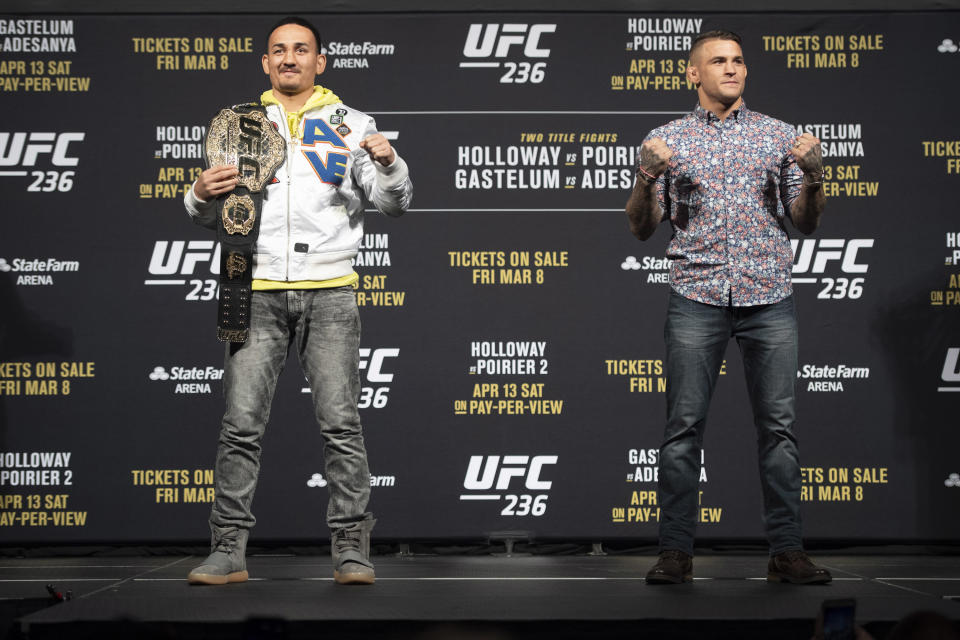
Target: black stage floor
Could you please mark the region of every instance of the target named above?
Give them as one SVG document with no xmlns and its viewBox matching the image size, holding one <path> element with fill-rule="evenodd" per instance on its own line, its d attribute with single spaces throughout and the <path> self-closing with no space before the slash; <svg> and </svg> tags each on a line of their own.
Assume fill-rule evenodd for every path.
<svg viewBox="0 0 960 640">
<path fill-rule="evenodd" d="M 450 638 L 570 638 L 586 637 L 741 638 L 811 638 L 815 614 L 824 598 L 856 598 L 858 622 L 879 640 L 906 614 L 929 609 L 960 621 L 960 555 L 815 555 L 834 574 L 833 584 L 807 587 L 766 583 L 763 554 L 697 555 L 694 584 L 652 587 L 641 580 L 654 558 L 648 555 L 494 557 L 490 556 L 375 556 L 378 577 L 376 585 L 346 587 L 333 583 L 327 557 L 266 555 L 249 557 L 250 582 L 217 587 L 189 586 L 183 577 L 199 558 L 187 556 L 84 558 L 0 558 L 0 597 L 8 619 L 0 633 L 10 638 L 217 638 L 267 639 L 333 637 Z M 46 584 L 51 583 L 61 592 L 72 591 L 73 599 L 47 607 Z"/>
</svg>

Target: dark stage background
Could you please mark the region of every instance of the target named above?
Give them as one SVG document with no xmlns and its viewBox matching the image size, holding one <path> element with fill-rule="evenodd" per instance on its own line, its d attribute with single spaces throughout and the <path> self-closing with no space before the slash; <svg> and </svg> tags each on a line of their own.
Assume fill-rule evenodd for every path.
<svg viewBox="0 0 960 640">
<path fill-rule="evenodd" d="M 493 531 L 519 530 L 541 539 L 652 539 L 656 534 L 655 474 L 664 414 L 662 328 L 667 297 L 666 224 L 645 244 L 630 236 L 623 212 L 638 146 L 649 130 L 692 109 L 697 99 L 682 73 L 689 42 L 698 32 L 723 26 L 742 33 L 749 70 L 746 104 L 822 138 L 829 208 L 816 235 L 795 238 L 795 289 L 801 325 L 801 367 L 797 376 L 806 535 L 814 540 L 954 541 L 959 534 L 960 267 L 960 129 L 957 124 L 960 17 L 955 11 L 823 13 L 633 10 L 620 6 L 598 13 L 363 13 L 360 9 L 313 15 L 327 43 L 328 71 L 320 78 L 350 106 L 371 113 L 410 165 L 415 189 L 413 209 L 399 220 L 368 213 L 358 292 L 364 326 L 361 406 L 370 457 L 378 537 L 398 540 L 479 538 Z M 220 412 L 223 346 L 214 339 L 218 254 L 213 234 L 190 223 L 180 199 L 202 164 L 198 153 L 205 126 L 220 107 L 256 98 L 269 85 L 259 66 L 266 30 L 277 15 L 141 15 L 24 13 L 0 18 L 0 190 L 4 202 L 0 250 L 0 541 L 6 544 L 204 540 Z M 264 447 L 263 468 L 255 506 L 258 540 L 309 541 L 324 537 L 325 493 L 319 433 L 295 358 L 281 378 Z M 704 455 L 700 536 L 723 540 L 762 538 L 754 438 L 739 354 L 732 344 L 711 410 Z"/>
</svg>

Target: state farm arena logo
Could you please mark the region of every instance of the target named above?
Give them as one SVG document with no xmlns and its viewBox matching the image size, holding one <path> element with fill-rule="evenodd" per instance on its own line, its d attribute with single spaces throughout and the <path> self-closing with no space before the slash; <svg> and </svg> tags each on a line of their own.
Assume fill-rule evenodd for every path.
<svg viewBox="0 0 960 640">
<path fill-rule="evenodd" d="M 500 511 L 500 516 L 542 516 L 547 509 L 548 492 L 552 487 L 552 481 L 548 477 L 553 468 L 558 462 L 558 456 L 554 455 L 475 455 L 470 458 L 462 486 L 466 492 L 460 495 L 460 501 L 477 501 L 506 502 Z"/>
<path fill-rule="evenodd" d="M 670 259 L 663 257 L 644 256 L 639 260 L 634 256 L 627 256 L 620 266 L 623 271 L 643 271 L 646 275 L 646 283 L 669 284 L 669 275 Z"/>
<path fill-rule="evenodd" d="M 396 477 L 391 475 L 370 475 L 370 484 L 371 488 L 382 488 L 395 487 L 397 483 Z M 321 473 L 313 473 L 306 483 L 309 488 L 323 488 L 328 486 L 329 482 Z"/>
<path fill-rule="evenodd" d="M 850 365 L 842 363 L 838 364 L 803 364 L 797 372 L 797 378 L 806 384 L 806 392 L 844 392 L 845 384 L 849 385 L 855 381 L 869 379 L 870 375 L 870 368 Z"/>
<path fill-rule="evenodd" d="M 791 243 L 794 255 L 793 272 L 793 284 L 817 284 L 818 290 L 817 299 L 859 299 L 864 293 L 868 268 L 868 249 L 874 248 L 874 239 L 792 239 Z"/>
<path fill-rule="evenodd" d="M 185 301 L 211 301 L 217 299 L 219 291 L 220 245 L 212 240 L 174 240 L 172 241 L 156 241 L 148 265 L 149 278 L 144 281 L 145 286 L 178 286 L 186 289 Z"/>
<path fill-rule="evenodd" d="M 960 48 L 952 39 L 943 39 L 941 43 L 937 47 L 937 51 L 941 53 L 957 53 Z"/>
<path fill-rule="evenodd" d="M 76 145 L 85 140 L 85 132 L 0 132 L 0 177 L 30 177 L 26 187 L 27 192 L 68 192 L 72 189 L 76 175 L 75 169 L 63 169 L 67 167 L 78 167 L 79 159 L 76 155 Z"/>
<path fill-rule="evenodd" d="M 550 56 L 550 49 L 545 46 L 546 35 L 555 33 L 557 25 L 542 23 L 535 24 L 517 23 L 495 24 L 480 24 L 474 23 L 469 26 L 462 54 L 466 59 L 459 63 L 460 68 L 503 68 L 504 72 L 500 78 L 500 83 L 511 84 L 541 83 L 545 77 L 547 65 L 545 59 Z"/>
<path fill-rule="evenodd" d="M 393 367 L 397 364 L 392 360 L 399 357 L 400 349 L 395 348 L 359 348 L 359 364 L 362 386 L 358 402 L 358 409 L 381 409 L 386 407 L 389 401 L 390 385 L 394 379 Z M 310 386 L 305 386 L 300 390 L 304 393 L 310 393 Z"/>
<path fill-rule="evenodd" d="M 334 69 L 365 69 L 370 67 L 370 57 L 381 56 L 393 56 L 395 52 L 395 44 L 364 42 L 344 42 L 332 41 L 321 47 L 321 52 L 331 59 L 330 67 Z"/>
<path fill-rule="evenodd" d="M 960 347 L 952 347 L 947 349 L 947 351 L 941 373 L 941 379 L 943 386 L 938 387 L 938 392 L 960 392 Z"/>
<path fill-rule="evenodd" d="M 193 367 L 173 366 L 168 371 L 166 367 L 157 366 L 148 374 L 149 380 L 157 382 L 163 382 L 174 381 L 174 394 L 208 394 L 212 393 L 211 383 L 221 380 L 223 376 L 223 370 L 212 366 L 202 367 Z"/>
<path fill-rule="evenodd" d="M 16 286 L 54 285 L 54 279 L 53 274 L 68 272 L 77 272 L 79 268 L 79 261 L 62 260 L 51 258 L 40 259 L 16 258 L 8 262 L 6 258 L 0 258 L 0 273 L 16 273 Z"/>
</svg>

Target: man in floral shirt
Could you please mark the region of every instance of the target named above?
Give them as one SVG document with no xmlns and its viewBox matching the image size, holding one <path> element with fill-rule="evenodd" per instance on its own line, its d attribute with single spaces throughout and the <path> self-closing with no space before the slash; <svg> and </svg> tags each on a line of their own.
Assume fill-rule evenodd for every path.
<svg viewBox="0 0 960 640">
<path fill-rule="evenodd" d="M 738 35 L 727 31 L 711 31 L 697 36 L 691 48 L 687 77 L 698 89 L 699 104 L 693 113 L 651 131 L 641 147 L 635 187 L 626 206 L 631 232 L 643 241 L 651 236 L 662 219 L 670 221 L 673 234 L 666 253 L 671 260 L 671 290 L 665 329 L 667 377 L 667 420 L 659 468 L 660 556 L 645 580 L 651 584 L 691 582 L 702 442 L 708 408 L 729 338 L 735 337 L 741 350 L 758 439 L 766 532 L 770 546 L 768 581 L 808 584 L 830 582 L 830 572 L 813 564 L 803 551 L 800 518 L 801 473 L 793 427 L 795 412 L 795 377 L 798 365 L 796 320 L 791 285 L 792 255 L 785 219 L 805 235 L 816 230 L 826 200 L 821 189 L 822 163 L 819 140 L 808 134 L 798 136 L 791 125 L 747 109 L 742 99 L 747 72 Z"/>
</svg>

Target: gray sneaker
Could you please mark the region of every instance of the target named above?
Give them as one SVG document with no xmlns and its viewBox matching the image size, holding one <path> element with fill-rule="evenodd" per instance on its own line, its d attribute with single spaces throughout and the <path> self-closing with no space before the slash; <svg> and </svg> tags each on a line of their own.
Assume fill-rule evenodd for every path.
<svg viewBox="0 0 960 640">
<path fill-rule="evenodd" d="M 248 574 L 245 564 L 245 552 L 249 531 L 242 529 L 233 529 L 221 536 L 214 544 L 212 552 L 201 565 L 193 569 L 188 575 L 187 579 L 190 584 L 220 585 L 230 583 L 248 581 Z"/>
<path fill-rule="evenodd" d="M 373 584 L 375 580 L 374 566 L 369 559 L 370 532 L 375 524 L 376 520 L 367 520 L 336 529 L 332 532 L 331 541 L 331 552 L 334 569 L 334 580 L 340 584 Z"/>
</svg>

